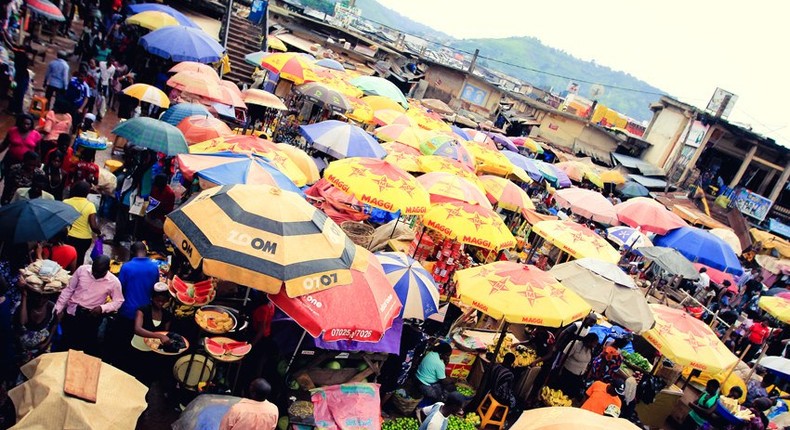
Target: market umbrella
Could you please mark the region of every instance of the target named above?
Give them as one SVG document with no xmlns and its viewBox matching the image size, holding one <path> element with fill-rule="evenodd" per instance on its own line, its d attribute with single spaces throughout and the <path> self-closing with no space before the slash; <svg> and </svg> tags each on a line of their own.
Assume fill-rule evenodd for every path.
<svg viewBox="0 0 790 430">
<path fill-rule="evenodd" d="M 541 154 L 545 153 L 543 147 L 535 140 L 528 137 L 516 137 L 511 139 L 516 146 L 523 147 L 533 153 Z"/>
<path fill-rule="evenodd" d="M 493 150 L 497 150 L 496 144 L 485 132 L 469 128 L 464 128 L 462 129 L 468 137 L 469 136 L 469 140 L 474 142 L 479 143 L 488 148 Z"/>
<path fill-rule="evenodd" d="M 631 249 L 635 249 L 644 247 L 653 246 L 652 242 L 645 234 L 638 230 L 630 227 L 620 226 L 606 228 L 606 238 L 617 245 L 621 249 L 625 247 Z"/>
<path fill-rule="evenodd" d="M 564 171 L 572 181 L 577 182 L 582 182 L 585 177 L 585 175 L 589 169 L 589 167 L 583 163 L 578 161 L 565 161 L 554 164 L 554 166 Z"/>
<path fill-rule="evenodd" d="M 314 338 L 314 345 L 318 348 L 325 350 L 340 351 L 360 351 L 364 352 L 392 354 L 398 355 L 400 351 L 404 320 L 397 316 L 393 321 L 392 325 L 377 342 L 370 342 L 351 340 L 325 341 L 322 337 Z"/>
<path fill-rule="evenodd" d="M 366 104 L 359 99 L 355 97 L 351 96 L 346 96 L 351 106 L 351 111 L 346 113 L 345 116 L 350 119 L 357 122 L 367 124 L 371 124 L 373 121 L 374 113 L 372 109 Z"/>
<path fill-rule="evenodd" d="M 714 228 L 709 231 L 709 233 L 720 238 L 732 248 L 736 255 L 741 255 L 743 251 L 742 248 L 739 237 L 735 234 L 733 230 L 728 228 Z"/>
<path fill-rule="evenodd" d="M 698 263 L 693 263 L 693 265 L 697 271 L 703 267 L 705 267 L 708 275 L 712 281 L 720 285 L 727 279 L 731 284 L 730 289 L 733 290 L 737 295 L 738 291 L 738 286 L 735 280 L 733 275 L 705 265 Z"/>
<path fill-rule="evenodd" d="M 218 153 L 195 154 L 181 154 L 177 156 L 178 165 L 185 178 L 189 181 L 198 178 L 203 188 L 208 188 L 214 186 L 239 184 L 276 186 L 286 191 L 302 194 L 301 190 L 285 175 L 273 166 L 262 156 L 255 154 L 243 154 L 228 152 L 216 152 Z"/>
<path fill-rule="evenodd" d="M 534 266 L 507 261 L 499 261 L 471 268 L 457 271 L 455 277 L 458 292 L 461 302 L 474 308 L 496 319 L 503 319 L 509 323 L 537 325 L 548 327 L 562 327 L 587 315 L 591 309 L 590 305 L 580 296 L 564 286 L 550 274 L 541 270 Z"/>
<path fill-rule="evenodd" d="M 612 169 L 602 172 L 599 176 L 602 182 L 607 183 L 611 183 L 619 185 L 626 183 L 626 178 L 617 170 Z"/>
<path fill-rule="evenodd" d="M 515 430 L 565 430 L 569 429 L 602 430 L 639 430 L 640 428 L 626 419 L 610 417 L 591 412 L 585 409 L 570 407 L 544 407 L 529 410 L 522 413 L 520 417 L 510 429 Z"/>
<path fill-rule="evenodd" d="M 61 22 L 65 21 L 65 17 L 59 7 L 47 0 L 26 0 L 25 4 L 30 12 L 50 20 Z"/>
<path fill-rule="evenodd" d="M 759 298 L 758 304 L 760 308 L 764 310 L 773 317 L 786 324 L 790 324 L 790 299 L 780 296 L 764 296 Z"/>
<path fill-rule="evenodd" d="M 536 181 L 540 181 L 544 178 L 537 166 L 533 161 L 533 160 L 522 155 L 514 152 L 505 150 L 501 152 L 504 156 L 510 160 L 513 165 L 522 169 L 527 173 L 532 180 Z"/>
<path fill-rule="evenodd" d="M 340 159 L 351 157 L 371 157 L 381 159 L 387 154 L 375 139 L 361 128 L 351 124 L 335 120 L 328 120 L 322 122 L 299 126 L 300 132 L 313 147 L 335 158 Z"/>
<path fill-rule="evenodd" d="M 403 306 L 399 317 L 406 319 L 411 318 L 423 320 L 432 315 L 438 313 L 439 305 L 439 291 L 431 274 L 416 260 L 401 252 L 381 252 L 375 254 L 379 261 L 389 281 Z"/>
<path fill-rule="evenodd" d="M 695 280 L 699 279 L 699 275 L 697 271 L 689 260 L 675 249 L 658 246 L 650 246 L 641 248 L 637 251 L 642 255 L 656 264 L 671 275 L 675 276 L 679 276 L 689 280 Z"/>
<path fill-rule="evenodd" d="M 379 127 L 374 131 L 374 135 L 383 141 L 388 142 L 392 141 L 401 143 L 417 149 L 420 149 L 422 142 L 430 137 L 430 132 L 414 126 L 401 124 L 393 124 Z"/>
<path fill-rule="evenodd" d="M 312 293 L 339 285 L 349 285 L 352 281 L 350 268 L 357 250 L 353 243 L 332 220 L 297 194 L 266 185 L 234 185 L 207 189 L 168 215 L 164 225 L 165 233 L 196 269 L 200 265 L 205 274 L 273 294 L 280 292 L 283 283 L 288 296 L 293 297 Z"/>
<path fill-rule="evenodd" d="M 654 243 L 659 246 L 674 248 L 693 262 L 698 262 L 735 275 L 743 274 L 743 269 L 737 256 L 730 246 L 723 240 L 707 231 L 694 227 L 681 227 L 655 239 Z"/>
<path fill-rule="evenodd" d="M 513 169 L 513 165 L 506 156 L 497 150 L 493 150 L 478 143 L 471 141 L 466 141 L 461 143 L 471 154 L 475 161 L 477 171 L 481 173 L 489 173 L 502 176 L 506 176 L 512 173 Z"/>
<path fill-rule="evenodd" d="M 682 309 L 676 309 L 657 304 L 650 304 L 656 322 L 655 326 L 641 335 L 664 356 L 677 365 L 683 367 L 689 367 L 713 374 L 728 370 L 737 364 L 738 358 L 719 339 L 717 334 L 704 322 L 695 318 Z"/>
<path fill-rule="evenodd" d="M 200 104 L 182 102 L 171 106 L 160 116 L 160 120 L 172 125 L 177 126 L 184 118 L 195 115 L 209 116 L 210 114 L 207 108 Z"/>
<path fill-rule="evenodd" d="M 417 162 L 420 168 L 420 172 L 428 173 L 429 172 L 448 172 L 462 177 L 476 184 L 479 183 L 478 177 L 470 167 L 456 160 L 444 157 L 433 155 L 422 155 L 417 158 Z"/>
<path fill-rule="evenodd" d="M 615 209 L 611 202 L 604 197 L 601 193 L 591 190 L 579 188 L 569 188 L 567 189 L 557 190 L 554 195 L 555 202 L 562 208 L 568 208 L 572 211 L 574 215 L 578 215 L 596 222 L 608 225 L 618 225 L 619 223 Z"/>
<path fill-rule="evenodd" d="M 194 115 L 183 119 L 176 127 L 183 133 L 184 137 L 189 145 L 225 136 L 232 135 L 233 131 L 222 121 L 211 116 L 204 116 Z"/>
<path fill-rule="evenodd" d="M 422 106 L 432 111 L 437 112 L 441 114 L 448 115 L 452 115 L 455 113 L 453 109 L 443 101 L 438 99 L 423 99 L 419 101 Z"/>
<path fill-rule="evenodd" d="M 304 56 L 296 53 L 274 53 L 264 57 L 260 64 L 264 68 L 279 75 L 281 79 L 290 81 L 297 85 L 300 85 L 306 82 L 314 81 L 319 78 L 312 69 L 312 65 L 308 59 Z"/>
<path fill-rule="evenodd" d="M 266 39 L 267 47 L 270 49 L 282 52 L 286 52 L 287 48 L 285 44 L 280 39 L 273 35 L 268 35 Z"/>
<path fill-rule="evenodd" d="M 778 356 L 767 356 L 763 357 L 759 364 L 766 369 L 780 374 L 786 378 L 790 377 L 790 359 L 784 357 Z"/>
<path fill-rule="evenodd" d="M 259 51 L 247 54 L 246 54 L 244 58 L 245 62 L 251 65 L 256 67 L 260 67 L 263 59 L 267 56 L 273 53 Z"/>
<path fill-rule="evenodd" d="M 67 359 L 70 352 L 44 353 L 21 367 L 21 373 L 26 377 L 25 382 L 8 391 L 8 395 L 14 404 L 18 418 L 14 427 L 22 429 L 107 429 L 130 430 L 134 429 L 139 417 L 147 407 L 146 396 L 148 388 L 130 375 L 106 363 L 100 363 L 98 374 L 97 401 L 93 403 L 66 394 L 63 389 L 67 372 Z"/>
<path fill-rule="evenodd" d="M 183 134 L 177 127 L 162 121 L 147 117 L 137 117 L 121 122 L 113 128 L 112 133 L 116 135 L 127 139 L 131 144 L 165 154 L 171 156 L 188 152 L 188 146 Z"/>
<path fill-rule="evenodd" d="M 125 24 L 136 25 L 149 30 L 155 30 L 163 27 L 179 25 L 178 21 L 172 16 L 166 13 L 159 11 L 145 11 L 131 16 L 126 19 Z"/>
<path fill-rule="evenodd" d="M 429 194 L 431 203 L 436 203 L 457 201 L 482 206 L 492 210 L 492 207 L 484 192 L 474 183 L 467 180 L 462 177 L 446 172 L 431 172 L 420 176 L 416 179 Z"/>
<path fill-rule="evenodd" d="M 790 258 L 790 241 L 765 231 L 755 228 L 751 228 L 749 231 L 754 240 L 761 243 L 764 249 L 776 249 L 782 257 Z"/>
<path fill-rule="evenodd" d="M 462 202 L 446 202 L 444 203 L 432 204 L 423 217 L 423 225 L 443 236 L 461 243 L 475 246 L 480 248 L 497 251 L 512 248 L 516 243 L 515 239 L 497 213 L 485 207 Z"/>
<path fill-rule="evenodd" d="M 417 149 L 411 146 L 395 141 L 385 142 L 381 143 L 382 148 L 383 148 L 387 151 L 388 155 L 393 155 L 393 153 L 399 153 L 415 157 L 422 155 L 422 153 Z"/>
<path fill-rule="evenodd" d="M 277 294 L 270 294 L 271 301 L 313 337 L 321 336 L 324 341 L 353 340 L 364 342 L 375 342 L 381 339 L 384 334 L 392 325 L 402 306 L 381 265 L 375 257 L 363 248 L 357 247 L 356 252 L 361 255 L 365 255 L 366 264 L 361 268 L 351 269 L 351 281 L 331 288 L 297 297 L 289 297 L 284 290 Z"/>
<path fill-rule="evenodd" d="M 360 76 L 348 81 L 353 85 L 362 90 L 365 94 L 369 95 L 385 97 L 397 103 L 404 108 L 408 109 L 409 105 L 407 100 L 402 91 L 394 84 L 386 79 L 380 77 L 368 76 Z"/>
<path fill-rule="evenodd" d="M 618 204 L 614 207 L 619 221 L 634 228 L 639 227 L 642 231 L 652 232 L 661 235 L 667 234 L 670 230 L 688 226 L 679 216 L 668 210 L 660 203 L 652 199 L 644 197 L 637 197 Z"/>
<path fill-rule="evenodd" d="M 352 106 L 348 99 L 340 92 L 324 84 L 314 82 L 310 82 L 293 88 L 297 93 L 301 94 L 308 99 L 331 110 L 343 113 L 352 110 Z"/>
<path fill-rule="evenodd" d="M 400 104 L 399 103 L 388 98 L 387 97 L 366 95 L 360 99 L 365 103 L 369 105 L 374 112 L 382 110 L 391 110 L 399 112 L 404 115 L 408 106 L 405 107 Z"/>
<path fill-rule="evenodd" d="M 156 3 L 140 3 L 127 6 L 131 13 L 132 14 L 136 14 L 147 11 L 158 11 L 166 13 L 174 17 L 180 25 L 199 29 L 200 27 L 184 14 L 169 6 Z"/>
<path fill-rule="evenodd" d="M 230 81 L 222 80 L 217 88 L 218 96 L 208 97 L 212 100 L 225 105 L 245 109 L 247 108 L 243 95 L 239 89 L 235 84 L 226 84 Z"/>
<path fill-rule="evenodd" d="M 538 170 L 542 176 L 542 178 L 558 187 L 559 179 L 556 172 L 560 169 L 555 169 L 549 164 L 539 160 L 531 159 L 532 162 Z"/>
<path fill-rule="evenodd" d="M 20 200 L 0 207 L 0 241 L 14 243 L 44 241 L 49 239 L 61 232 L 79 218 L 80 214 L 71 206 L 59 201 L 40 199 Z"/>
<path fill-rule="evenodd" d="M 323 58 L 315 62 L 316 65 L 326 68 L 339 71 L 345 71 L 345 67 L 339 62 L 335 60 L 328 58 Z"/>
<path fill-rule="evenodd" d="M 142 102 L 146 102 L 152 104 L 161 108 L 166 109 L 170 106 L 170 101 L 167 95 L 163 91 L 158 88 L 148 84 L 138 83 L 129 86 L 122 91 L 125 94 Z"/>
<path fill-rule="evenodd" d="M 453 133 L 454 133 L 460 137 L 464 140 L 471 140 L 472 138 L 461 128 L 455 125 L 450 124 L 450 126 Z"/>
<path fill-rule="evenodd" d="M 591 305 L 593 310 L 606 316 L 610 321 L 622 326 L 636 333 L 640 333 L 652 327 L 655 322 L 645 297 L 630 278 L 615 264 L 591 258 L 586 258 L 559 264 L 552 267 L 549 273 L 560 281 L 562 285 L 572 290 L 581 296 L 585 301 Z"/>
<path fill-rule="evenodd" d="M 177 62 L 184 61 L 193 61 L 203 63 L 212 63 L 220 60 L 225 52 L 225 48 L 203 31 L 192 27 L 180 26 L 171 26 L 158 29 L 140 38 L 140 44 L 149 52 L 160 57 Z"/>
<path fill-rule="evenodd" d="M 248 89 L 240 93 L 245 104 L 254 105 L 281 110 L 287 110 L 287 107 L 280 98 L 273 94 L 259 89 Z"/>
<path fill-rule="evenodd" d="M 451 129 L 448 123 L 446 123 L 440 115 L 434 112 L 429 112 L 422 109 L 418 106 L 409 109 L 405 114 L 412 119 L 419 127 L 432 131 L 451 132 Z"/>
<path fill-rule="evenodd" d="M 184 61 L 174 65 L 168 71 L 172 73 L 187 72 L 194 73 L 205 76 L 219 83 L 220 78 L 215 68 L 209 65 L 192 61 Z"/>
<path fill-rule="evenodd" d="M 396 149 L 395 148 L 405 147 L 416 151 L 415 149 L 396 142 L 388 142 L 381 145 L 388 153 L 384 160 L 408 172 L 420 172 L 420 167 L 418 161 L 419 156 L 409 152 Z"/>
<path fill-rule="evenodd" d="M 495 143 L 501 146 L 505 149 L 517 152 L 518 151 L 518 147 L 510 138 L 499 133 L 487 132 L 488 135 L 493 139 Z"/>
<path fill-rule="evenodd" d="M 760 254 L 755 256 L 755 260 L 764 270 L 776 275 L 781 274 L 790 274 L 790 259 L 781 259 L 767 255 Z"/>
<path fill-rule="evenodd" d="M 515 212 L 520 212 L 525 209 L 534 210 L 535 207 L 526 192 L 512 182 L 504 178 L 488 175 L 480 176 L 480 178 L 490 202 L 504 209 Z"/>
<path fill-rule="evenodd" d="M 432 138 L 422 143 L 421 148 L 422 153 L 426 155 L 435 155 L 450 158 L 461 162 L 471 167 L 475 167 L 475 159 L 463 145 L 453 141 L 449 141 L 436 146 L 431 145 L 437 138 Z"/>
<path fill-rule="evenodd" d="M 650 193 L 648 189 L 642 185 L 636 182 L 632 181 L 627 181 L 620 185 L 616 188 L 621 195 L 627 199 L 630 199 L 638 197 L 647 197 Z"/>
<path fill-rule="evenodd" d="M 403 215 L 421 215 L 425 213 L 430 203 L 429 195 L 416 179 L 412 175 L 392 164 L 382 160 L 371 158 L 354 157 L 331 162 L 324 172 L 324 178 L 335 187 L 346 193 L 351 194 L 361 202 L 388 212 L 399 212 Z"/>
<path fill-rule="evenodd" d="M 286 143 L 275 143 L 276 147 L 286 154 L 301 171 L 305 176 L 307 184 L 313 184 L 319 180 L 320 180 L 320 174 L 315 162 L 305 151 Z"/>
<path fill-rule="evenodd" d="M 202 73 L 192 70 L 184 70 L 176 73 L 167 80 L 167 85 L 183 92 L 194 95 L 214 100 L 222 97 L 219 84 L 220 80 L 208 74 Z"/>
<path fill-rule="evenodd" d="M 620 254 L 603 238 L 588 228 L 572 221 L 548 220 L 535 223 L 532 229 L 535 233 L 563 251 L 576 258 L 592 257 L 615 264 L 620 260 Z"/>
</svg>

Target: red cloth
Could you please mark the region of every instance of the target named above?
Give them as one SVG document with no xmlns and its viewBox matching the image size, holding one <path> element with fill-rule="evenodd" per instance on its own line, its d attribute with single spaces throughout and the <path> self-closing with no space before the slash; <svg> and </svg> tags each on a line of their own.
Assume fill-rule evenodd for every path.
<svg viewBox="0 0 790 430">
<path fill-rule="evenodd" d="M 756 322 L 749 328 L 748 337 L 749 341 L 754 344 L 762 344 L 770 331 L 767 325 L 761 322 Z"/>
<path fill-rule="evenodd" d="M 276 309 L 272 303 L 267 303 L 269 304 L 262 305 L 256 308 L 252 313 L 252 323 L 255 333 L 262 332 L 264 337 L 269 337 L 271 333 L 271 323 Z"/>
<path fill-rule="evenodd" d="M 305 194 L 310 197 L 314 197 L 314 200 L 320 202 L 315 205 L 334 221 L 339 225 L 345 221 L 361 221 L 367 219 L 368 215 L 362 212 L 362 204 L 355 198 L 335 188 L 323 178 L 306 190 Z"/>
<path fill-rule="evenodd" d="M 77 259 L 77 251 L 72 245 L 57 245 L 55 246 L 43 248 L 42 253 L 43 258 L 52 260 L 59 264 L 63 268 L 68 267 L 71 263 Z"/>
<path fill-rule="evenodd" d="M 38 131 L 34 130 L 29 131 L 27 135 L 23 137 L 20 133 L 17 127 L 13 127 L 8 130 L 6 138 L 9 142 L 9 146 L 5 157 L 10 157 L 15 162 L 21 162 L 25 153 L 29 151 L 35 151 L 42 138 L 41 134 Z"/>
<path fill-rule="evenodd" d="M 170 186 L 167 185 L 161 189 L 153 188 L 151 189 L 150 197 L 160 202 L 159 206 L 149 214 L 152 218 L 164 221 L 166 215 L 173 211 L 175 202 L 175 196 L 174 192 Z"/>
<path fill-rule="evenodd" d="M 71 173 L 74 167 L 73 158 L 74 158 L 73 149 L 70 145 L 66 151 L 64 155 L 64 159 L 61 167 L 64 172 Z M 59 149 L 57 148 L 53 148 L 45 155 L 43 163 L 48 165 L 50 156 Z"/>
<path fill-rule="evenodd" d="M 78 161 L 74 167 L 74 175 L 72 183 L 75 183 L 84 180 L 92 184 L 97 184 L 99 175 L 99 168 L 96 163 L 83 161 Z"/>
</svg>

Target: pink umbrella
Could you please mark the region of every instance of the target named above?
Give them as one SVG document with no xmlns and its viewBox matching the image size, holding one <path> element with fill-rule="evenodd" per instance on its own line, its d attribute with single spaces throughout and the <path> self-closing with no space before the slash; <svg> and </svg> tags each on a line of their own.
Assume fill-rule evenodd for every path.
<svg viewBox="0 0 790 430">
<path fill-rule="evenodd" d="M 554 196 L 557 203 L 560 207 L 571 209 L 573 213 L 596 222 L 609 225 L 618 225 L 619 223 L 614 207 L 602 194 L 594 191 L 580 188 L 566 188 L 568 189 L 557 190 Z"/>
<path fill-rule="evenodd" d="M 719 270 L 703 264 L 699 263 L 693 263 L 694 267 L 698 270 L 703 267 L 707 267 L 707 273 L 712 281 L 718 284 L 722 284 L 724 280 L 728 280 L 731 284 L 729 290 L 738 293 L 738 287 L 736 282 L 732 274 L 726 273 Z"/>
<path fill-rule="evenodd" d="M 615 206 L 618 220 L 625 224 L 635 228 L 638 226 L 644 231 L 648 231 L 661 235 L 665 235 L 670 231 L 679 228 L 688 226 L 688 224 L 676 214 L 666 209 L 663 205 L 652 199 L 645 197 L 636 197 Z"/>
</svg>

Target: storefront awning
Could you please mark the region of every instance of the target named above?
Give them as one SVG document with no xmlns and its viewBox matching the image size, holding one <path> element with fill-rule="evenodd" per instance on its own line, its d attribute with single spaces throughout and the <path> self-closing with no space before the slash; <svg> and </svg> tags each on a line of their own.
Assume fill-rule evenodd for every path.
<svg viewBox="0 0 790 430">
<path fill-rule="evenodd" d="M 648 188 L 662 188 L 666 186 L 667 182 L 663 179 L 633 174 L 628 174 L 628 178 Z"/>
<path fill-rule="evenodd" d="M 638 158 L 633 157 L 626 155 L 612 152 L 611 156 L 616 163 L 620 164 L 629 169 L 638 170 L 642 175 L 653 176 L 663 176 L 664 172 L 659 168 Z"/>
</svg>

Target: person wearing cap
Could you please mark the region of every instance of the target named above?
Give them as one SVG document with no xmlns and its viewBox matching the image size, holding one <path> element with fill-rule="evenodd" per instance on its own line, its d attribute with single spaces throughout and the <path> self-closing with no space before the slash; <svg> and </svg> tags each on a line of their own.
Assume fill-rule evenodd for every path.
<svg viewBox="0 0 790 430">
<path fill-rule="evenodd" d="M 450 416 L 460 414 L 463 410 L 464 403 L 465 399 L 463 395 L 457 392 L 449 393 L 445 402 L 438 402 L 423 408 L 418 411 L 418 418 L 422 421 L 418 430 L 443 430 L 447 428 Z"/>
<path fill-rule="evenodd" d="M 586 394 L 587 397 L 581 408 L 597 414 L 618 417 L 622 404 L 621 396 L 625 394 L 625 387 L 622 379 L 617 378 L 608 383 L 601 381 L 596 381 L 587 389 Z"/>
</svg>

